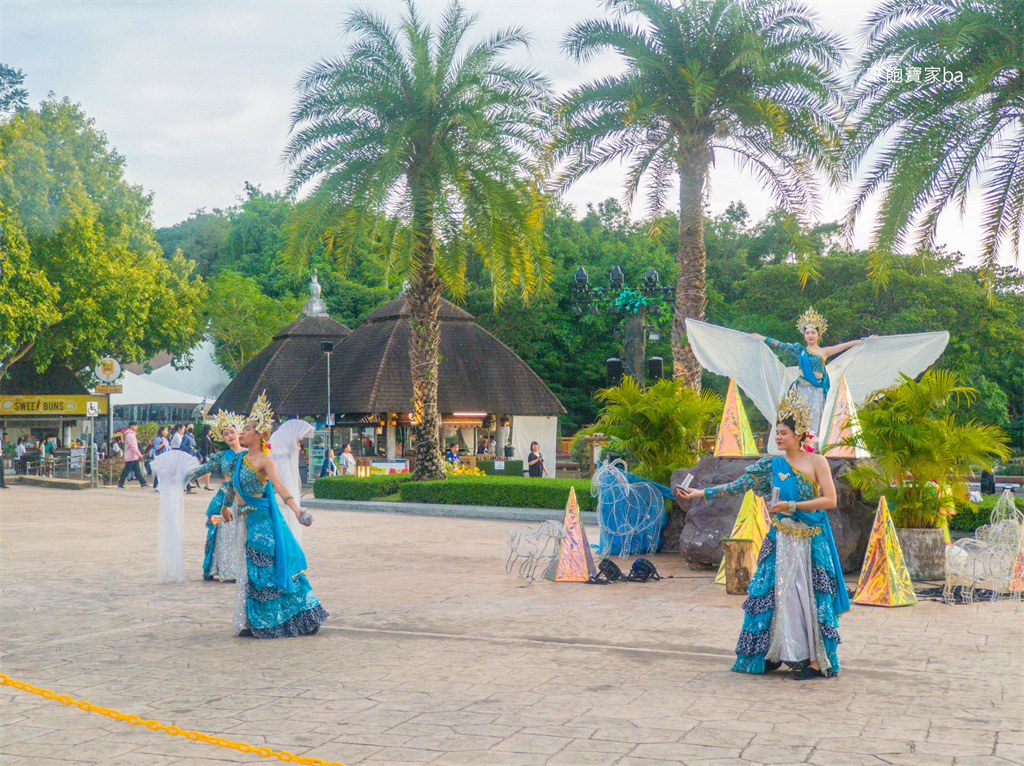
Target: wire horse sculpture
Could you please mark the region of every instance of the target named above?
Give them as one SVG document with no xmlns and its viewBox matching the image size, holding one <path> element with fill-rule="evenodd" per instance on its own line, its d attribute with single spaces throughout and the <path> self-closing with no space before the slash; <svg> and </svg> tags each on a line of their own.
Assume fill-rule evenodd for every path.
<svg viewBox="0 0 1024 766">
<path fill-rule="evenodd" d="M 955 589 L 960 588 L 959 601 L 969 603 L 974 601 L 978 590 L 991 591 L 993 601 L 1001 600 L 1005 596 L 1018 603 L 1021 598 L 1021 588 L 1012 582 L 1015 560 L 1021 548 L 1023 515 L 1016 507 L 1010 490 L 1006 490 L 997 502 L 991 514 L 990 523 L 979 528 L 974 537 L 958 540 L 948 547 L 946 558 L 946 576 L 943 591 L 943 600 L 948 603 L 957 603 Z"/>
<path fill-rule="evenodd" d="M 518 563 L 518 574 L 529 583 L 535 579 L 535 572 L 543 561 L 547 566 L 558 552 L 560 542 L 566 535 L 560 523 L 548 519 L 535 529 L 522 525 L 514 527 L 510 530 L 507 540 L 509 553 L 505 568 L 506 573 L 511 573 Z"/>
</svg>

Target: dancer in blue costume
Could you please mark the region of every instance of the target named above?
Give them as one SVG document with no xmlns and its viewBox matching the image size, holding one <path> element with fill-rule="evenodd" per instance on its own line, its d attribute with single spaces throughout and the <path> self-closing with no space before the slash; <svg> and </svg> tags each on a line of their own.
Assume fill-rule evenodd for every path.
<svg viewBox="0 0 1024 766">
<path fill-rule="evenodd" d="M 799 680 L 836 676 L 840 671 L 837 649 L 839 643 L 838 616 L 850 607 L 836 547 L 825 510 L 836 506 L 836 493 L 827 459 L 820 455 L 806 452 L 803 446 L 808 432 L 806 409 L 789 398 L 779 403 L 775 442 L 786 457 L 765 457 L 746 469 L 742 477 L 728 484 L 704 489 L 675 490 L 679 498 L 694 499 L 741 495 L 752 488 L 758 494 L 767 495 L 776 487 L 779 491 L 778 501 L 769 506 L 775 518 L 759 552 L 757 569 L 749 585 L 742 630 L 736 648 L 734 671 L 758 674 L 774 671 L 784 663 L 795 669 L 790 677 Z"/>
<path fill-rule="evenodd" d="M 273 416 L 265 398 L 261 395 L 240 435 L 240 445 L 248 450 L 235 464 L 231 482 L 227 485 L 223 515 L 231 517 L 230 504 L 237 494 L 239 520 L 245 523 L 245 566 L 239 577 L 235 619 L 242 637 L 275 638 L 315 634 L 328 615 L 314 594 L 305 575 L 306 559 L 275 502 L 275 489 L 302 524 L 309 526 L 312 520 L 300 507 L 279 478 L 276 466 L 265 450 Z"/>
<path fill-rule="evenodd" d="M 225 499 L 225 483 L 216 493 L 208 506 L 206 513 L 207 534 L 203 564 L 203 580 L 210 581 L 216 579 L 232 582 L 236 580 L 238 565 L 232 566 L 236 541 L 240 528 L 237 522 L 225 521 L 216 524 L 214 519 L 220 516 Z M 210 473 L 222 476 L 229 482 L 234 470 L 234 464 L 243 452 L 239 442 L 239 431 L 244 425 L 244 419 L 234 414 L 221 411 L 214 419 L 212 432 L 226 444 L 229 449 L 211 454 L 205 463 L 185 478 L 186 485 L 195 479 Z"/>
<path fill-rule="evenodd" d="M 808 410 L 809 426 L 812 441 L 821 436 L 823 409 L 831 385 L 825 363 L 829 358 L 862 343 L 861 339 L 824 347 L 817 345 L 828 326 L 826 319 L 811 307 L 797 320 L 797 326 L 804 338 L 806 347 L 753 333 L 754 337 L 760 338 L 772 349 L 783 354 L 789 364 L 797 364 L 802 374 L 791 385 L 786 398 L 802 405 Z"/>
</svg>

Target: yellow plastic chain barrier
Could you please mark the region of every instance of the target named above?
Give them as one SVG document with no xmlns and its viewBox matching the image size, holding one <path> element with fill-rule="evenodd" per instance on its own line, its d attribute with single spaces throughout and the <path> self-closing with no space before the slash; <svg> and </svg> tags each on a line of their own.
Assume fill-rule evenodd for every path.
<svg viewBox="0 0 1024 766">
<path fill-rule="evenodd" d="M 20 690 L 40 695 L 45 699 L 53 699 L 67 706 L 74 705 L 87 712 L 94 712 L 118 720 L 125 721 L 133 725 L 143 725 L 154 731 L 163 731 L 172 735 L 183 736 L 190 740 L 203 742 L 237 750 L 243 753 L 253 753 L 262 757 L 272 757 L 284 762 L 302 764 L 306 766 L 344 766 L 344 764 L 296 755 L 288 752 L 276 752 L 267 747 L 256 747 L 218 737 L 187 730 L 174 726 L 166 726 L 154 720 L 145 720 L 136 715 L 127 715 L 115 710 L 98 707 L 87 701 L 77 701 L 67 695 L 58 695 L 51 691 L 9 678 L 7 675 L 0 673 L 0 684 L 11 686 Z"/>
</svg>

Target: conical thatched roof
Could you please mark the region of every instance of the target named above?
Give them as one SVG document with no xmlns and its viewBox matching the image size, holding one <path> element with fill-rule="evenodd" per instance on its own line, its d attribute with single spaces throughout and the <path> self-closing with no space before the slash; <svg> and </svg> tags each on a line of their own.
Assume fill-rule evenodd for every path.
<svg viewBox="0 0 1024 766">
<path fill-rule="evenodd" d="M 440 356 L 438 406 L 441 413 L 470 412 L 523 415 L 560 415 L 567 411 L 534 371 L 504 344 L 473 321 L 473 316 L 449 302 L 442 299 L 439 312 L 440 328 Z M 390 412 L 399 413 L 412 411 L 412 385 L 409 351 L 411 314 L 407 300 L 402 296 L 373 311 L 361 326 L 336 347 L 330 361 L 332 411 L 341 414 Z M 295 403 L 308 392 L 309 400 L 301 399 L 303 406 L 314 412 L 323 412 L 326 393 L 326 359 L 320 358 L 295 388 Z"/>
<path fill-rule="evenodd" d="M 221 409 L 247 415 L 259 395 L 265 391 L 273 409 L 280 416 L 302 416 L 323 413 L 325 394 L 321 392 L 319 404 L 314 407 L 314 403 L 298 385 L 302 379 L 325 355 L 321 348 L 321 341 L 333 341 L 338 346 L 352 332 L 349 328 L 325 315 L 310 316 L 306 315 L 276 333 L 270 344 L 244 366 L 213 404 L 210 412 L 215 413 Z M 323 382 L 318 391 L 324 392 Z"/>
</svg>

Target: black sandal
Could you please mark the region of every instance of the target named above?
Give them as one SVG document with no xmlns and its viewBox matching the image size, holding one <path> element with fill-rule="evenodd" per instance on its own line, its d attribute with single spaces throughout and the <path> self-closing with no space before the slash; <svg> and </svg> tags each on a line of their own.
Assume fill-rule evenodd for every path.
<svg viewBox="0 0 1024 766">
<path fill-rule="evenodd" d="M 824 674 L 820 670 L 809 665 L 797 671 L 793 672 L 790 676 L 793 680 L 801 681 L 819 678 L 824 678 Z"/>
<path fill-rule="evenodd" d="M 247 638 L 253 638 L 255 637 L 251 629 L 245 628 L 238 633 L 238 637 Z"/>
<path fill-rule="evenodd" d="M 764 674 L 768 674 L 777 670 L 782 666 L 782 662 L 775 662 L 766 660 L 765 665 Z"/>
</svg>

